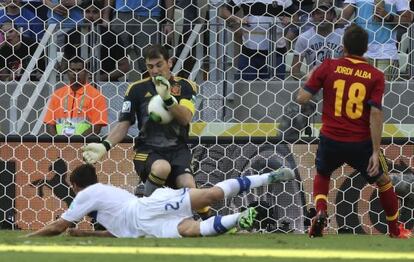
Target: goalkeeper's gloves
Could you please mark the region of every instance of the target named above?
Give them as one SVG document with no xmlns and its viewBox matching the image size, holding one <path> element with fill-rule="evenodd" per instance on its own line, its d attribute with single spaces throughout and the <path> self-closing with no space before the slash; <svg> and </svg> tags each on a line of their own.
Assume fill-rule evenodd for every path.
<svg viewBox="0 0 414 262">
<path fill-rule="evenodd" d="M 171 84 L 170 83 L 165 77 L 161 76 L 157 76 L 152 79 L 156 88 L 156 90 L 158 94 L 162 99 L 163 100 L 166 107 L 169 108 L 176 104 L 177 104 L 177 102 L 171 94 L 170 92 L 171 88 Z"/>
<path fill-rule="evenodd" d="M 102 158 L 106 153 L 106 152 L 110 150 L 112 146 L 110 142 L 106 140 L 105 140 L 100 143 L 91 143 L 87 145 L 82 148 L 83 152 L 83 158 L 86 163 L 93 164 L 102 159 Z"/>
<path fill-rule="evenodd" d="M 165 77 L 161 76 L 157 76 L 153 78 L 153 81 L 155 85 L 157 93 L 158 93 L 163 100 L 167 100 L 167 99 L 171 98 L 170 90 L 171 86 L 169 82 Z"/>
</svg>

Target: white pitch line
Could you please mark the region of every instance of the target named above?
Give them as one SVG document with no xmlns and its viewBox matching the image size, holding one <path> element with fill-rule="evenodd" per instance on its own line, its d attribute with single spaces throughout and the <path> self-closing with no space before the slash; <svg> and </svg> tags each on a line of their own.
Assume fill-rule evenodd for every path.
<svg viewBox="0 0 414 262">
<path fill-rule="evenodd" d="M 249 249 L 233 248 L 229 249 L 221 248 L 203 248 L 157 247 L 119 247 L 97 246 L 61 246 L 13 245 L 0 245 L 0 252 L 18 252 L 41 253 L 57 253 L 80 254 L 134 254 L 157 255 L 175 255 L 192 256 L 196 255 L 211 256 L 220 256 L 227 257 L 231 256 L 252 257 L 298 258 L 317 258 L 322 259 L 327 258 L 350 259 L 356 259 L 361 260 L 365 259 L 384 260 L 414 260 L 414 252 L 409 252 L 405 253 L 399 252 L 388 252 L 366 251 L 352 250 L 354 251 L 334 250 L 296 249 Z"/>
</svg>

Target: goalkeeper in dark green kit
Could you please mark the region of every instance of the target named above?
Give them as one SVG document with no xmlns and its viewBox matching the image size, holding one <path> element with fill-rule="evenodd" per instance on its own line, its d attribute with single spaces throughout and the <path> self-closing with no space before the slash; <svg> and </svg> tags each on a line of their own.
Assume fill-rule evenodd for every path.
<svg viewBox="0 0 414 262">
<path fill-rule="evenodd" d="M 118 123 L 102 143 L 91 143 L 83 148 L 83 157 L 87 163 L 97 163 L 113 146 L 122 141 L 127 134 L 129 127 L 138 121 L 139 136 L 135 140 L 135 147 L 134 165 L 137 173 L 145 184 L 144 196 L 149 196 L 158 188 L 166 186 L 173 188 L 195 188 L 196 186 L 191 166 L 192 156 L 187 143 L 190 123 L 195 111 L 195 96 L 198 88 L 195 83 L 186 79 L 171 75 L 172 62 L 166 49 L 159 45 L 153 45 L 146 49 L 144 53 L 147 69 L 150 77 L 136 82 L 130 85 L 126 92 Z M 150 119 L 148 112 L 148 103 L 154 95 L 158 95 L 163 99 L 165 106 L 173 115 L 173 119 L 170 123 L 163 125 Z M 209 212 L 209 207 L 199 211 L 201 217 Z"/>
</svg>

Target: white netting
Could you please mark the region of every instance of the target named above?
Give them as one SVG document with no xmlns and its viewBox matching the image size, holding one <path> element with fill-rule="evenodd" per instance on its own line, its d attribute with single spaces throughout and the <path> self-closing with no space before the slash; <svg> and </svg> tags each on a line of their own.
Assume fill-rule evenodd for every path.
<svg viewBox="0 0 414 262">
<path fill-rule="evenodd" d="M 68 60 L 78 57 L 87 62 L 88 79 L 102 94 L 106 101 L 109 125 L 97 135 L 104 137 L 116 122 L 128 83 L 144 77 L 145 71 L 142 55 L 143 49 L 151 43 L 167 44 L 175 62 L 172 71 L 197 82 L 200 87 L 197 99 L 197 110 L 191 130 L 196 179 L 200 186 L 210 186 L 220 181 L 243 174 L 255 173 L 284 166 L 295 168 L 296 182 L 258 189 L 247 194 L 215 205 L 214 209 L 222 215 L 250 205 L 257 205 L 261 210 L 261 229 L 273 232 L 304 231 L 308 222 L 309 210 L 312 206 L 312 186 L 317 137 L 319 133 L 321 104 L 300 109 L 293 99 L 298 87 L 305 83 L 299 80 L 315 65 L 325 58 L 341 54 L 340 29 L 328 37 L 309 38 L 317 21 L 317 15 L 332 13 L 319 6 L 323 12 L 317 10 L 311 1 L 300 1 L 302 9 L 293 9 L 289 1 L 266 2 L 241 0 L 228 2 L 183 0 L 168 8 L 164 5 L 143 8 L 123 6 L 126 1 L 114 1 L 109 8 L 104 1 L 84 1 L 79 7 L 68 0 L 48 3 L 57 12 L 69 12 L 68 18 L 46 15 L 48 8 L 34 1 L 18 3 L 6 2 L 0 20 L 4 34 L 0 50 L 2 65 L 0 89 L 0 133 L 2 140 L 0 147 L 0 228 L 36 229 L 60 215 L 72 198 L 67 175 L 81 160 L 80 147 L 95 138 L 74 138 L 70 143 L 65 139 L 52 140 L 42 136 L 47 131 L 43 123 L 54 89 L 68 83 Z M 414 88 L 412 82 L 412 49 L 414 27 L 408 23 L 396 27 L 385 25 L 395 34 L 402 38 L 393 42 L 399 67 L 385 67 L 387 76 L 394 80 L 387 83 L 384 100 L 385 126 L 383 147 L 401 202 L 401 220 L 411 228 L 413 223 L 413 160 Z M 379 206 L 376 190 L 371 185 L 363 188 L 363 181 L 347 166 L 336 172 L 329 198 L 330 228 L 332 232 L 384 232 L 386 227 L 384 215 Z M 130 141 L 116 147 L 98 168 L 101 181 L 120 186 L 134 193 L 139 182 L 132 163 L 132 146 Z M 340 18 L 345 7 L 341 1 L 336 1 L 335 15 Z M 326 31 L 336 21 L 332 18 L 320 28 Z M 132 127 L 128 136 L 133 139 L 138 133 L 137 127 Z M 142 11 L 132 14 L 131 7 Z M 105 18 L 106 22 L 98 21 L 99 15 Z M 373 42 L 378 43 L 385 39 L 379 38 Z M 284 4 L 284 12 L 277 11 Z M 98 115 L 97 120 L 103 120 L 103 115 Z M 401 2 L 397 9 L 405 8 Z M 147 18 L 149 9 L 153 17 Z M 260 13 L 264 5 L 267 11 Z"/>
</svg>

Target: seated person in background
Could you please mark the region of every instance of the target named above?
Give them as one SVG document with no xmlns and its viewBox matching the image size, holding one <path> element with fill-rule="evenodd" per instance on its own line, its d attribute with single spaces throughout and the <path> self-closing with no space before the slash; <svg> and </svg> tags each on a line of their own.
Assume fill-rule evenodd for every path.
<svg viewBox="0 0 414 262">
<path fill-rule="evenodd" d="M 304 0 L 300 1 L 300 10 L 301 10 L 307 13 L 311 13 L 313 10 L 314 6 L 314 2 L 319 0 Z"/>
<path fill-rule="evenodd" d="M 164 40 L 168 43 L 172 43 L 174 36 L 174 15 L 177 1 L 171 0 L 158 1 L 116 0 L 112 1 L 114 7 L 113 14 L 113 19 L 110 23 L 110 30 L 115 33 L 117 40 L 122 39 L 122 42 L 117 43 L 122 44 L 131 60 L 132 69 L 128 73 L 128 80 L 131 82 L 144 78 L 147 74 L 146 62 L 143 56 L 143 50 L 148 47 L 154 44 L 163 42 Z M 106 17 L 110 15 L 106 12 L 104 12 Z"/>
<path fill-rule="evenodd" d="M 100 68 L 95 78 L 99 81 L 117 81 L 126 74 L 131 69 L 123 47 L 122 42 L 117 42 L 117 38 L 115 34 L 109 30 L 107 26 L 102 26 L 102 21 L 101 11 L 104 7 L 103 1 L 93 0 L 88 0 L 84 2 L 79 6 L 85 10 L 85 18 L 83 21 L 89 29 L 85 33 L 81 32 L 81 27 L 75 28 L 68 32 L 66 43 L 64 50 L 65 57 L 70 60 L 74 56 L 83 57 L 81 53 L 82 48 L 88 48 L 90 53 L 92 48 L 94 49 L 95 55 L 99 53 L 98 58 L 99 63 L 98 68 Z M 92 46 L 94 38 L 98 40 L 97 46 Z M 121 41 L 120 37 L 118 41 Z"/>
<path fill-rule="evenodd" d="M 107 125 L 108 117 L 106 100 L 99 90 L 88 83 L 89 74 L 85 67 L 85 62 L 76 56 L 69 63 L 69 67 L 67 73 L 70 84 L 55 90 L 50 99 L 44 121 L 47 133 L 51 135 L 81 135 L 85 136 L 93 133 L 97 135 L 100 133 L 102 127 Z"/>
<path fill-rule="evenodd" d="M 43 23 L 44 24 L 48 19 L 48 7 L 44 4 L 44 0 L 19 0 L 21 1 L 24 8 L 33 13 L 37 15 L 35 16 L 40 19 Z"/>
<path fill-rule="evenodd" d="M 300 3 L 300 8 L 296 14 L 292 17 L 292 23 L 289 25 L 287 30 L 293 34 L 295 39 L 301 34 L 302 34 L 311 28 L 315 26 L 315 24 L 319 23 L 321 19 L 321 14 L 320 12 L 318 16 L 313 16 L 316 4 L 313 3 L 313 1 L 305 0 Z M 316 2 L 320 0 L 315 0 Z M 324 1 L 326 0 L 321 0 Z M 313 20 L 315 19 L 316 21 Z"/>
<path fill-rule="evenodd" d="M 295 53 L 292 63 L 292 76 L 296 78 L 301 78 L 302 74 L 300 70 L 303 59 L 305 59 L 309 71 L 315 66 L 320 64 L 327 58 L 339 57 L 342 56 L 342 46 L 341 41 L 344 30 L 342 29 L 335 29 L 334 24 L 336 20 L 336 14 L 335 9 L 330 1 L 324 0 L 320 0 L 312 14 L 312 21 L 315 25 L 299 36 L 295 45 L 294 51 Z"/>
<path fill-rule="evenodd" d="M 276 68 L 276 76 L 282 80 L 285 75 L 285 67 L 283 63 L 283 55 L 286 51 L 286 42 L 284 38 L 283 28 L 287 25 L 283 21 L 291 17 L 297 10 L 296 1 L 286 0 L 267 1 L 239 0 L 214 0 L 211 5 L 218 7 L 220 17 L 226 20 L 229 19 L 230 24 L 239 24 L 242 28 L 242 35 L 243 41 L 237 67 L 239 73 L 236 74 L 236 78 L 251 81 L 251 80 L 268 79 L 274 77 L 273 68 Z M 275 63 L 270 65 L 269 63 L 272 54 L 275 54 Z M 240 9 L 242 12 L 242 17 L 234 16 Z"/>
<path fill-rule="evenodd" d="M 14 27 L 12 21 L 5 21 L 1 27 L 2 33 L 4 34 L 5 40 L 2 44 L 0 48 L 0 81 L 6 81 L 19 80 L 23 74 L 25 69 L 29 63 L 37 47 L 37 43 L 33 40 L 22 35 L 21 34 L 18 28 Z M 31 80 L 37 80 L 41 78 L 39 72 L 33 72 L 31 76 Z M 44 69 L 44 61 L 41 59 L 38 63 L 39 69 Z"/>
<path fill-rule="evenodd" d="M 21 4 L 21 0 L 4 0 L 4 4 L 2 4 L 6 7 L 2 10 L 0 10 L 0 25 L 8 21 L 12 21 L 17 28 L 21 28 L 23 36 L 27 37 L 31 39 L 36 42 L 40 41 L 44 33 L 44 22 L 36 16 L 37 15 L 28 8 Z"/>
<path fill-rule="evenodd" d="M 362 0 L 344 0 L 345 5 L 342 12 L 341 23 L 348 23 L 352 21 L 356 24 L 364 28 L 369 33 L 369 41 L 368 50 L 364 56 L 368 58 L 368 62 L 385 73 L 386 80 L 390 81 L 398 78 L 400 73 L 396 34 L 399 25 L 405 32 L 411 23 L 412 14 L 409 8 L 409 0 L 375 0 L 370 1 Z"/>
<path fill-rule="evenodd" d="M 48 9 L 48 14 L 47 26 L 54 24 L 57 24 L 54 34 L 55 39 L 54 40 L 57 47 L 60 48 L 63 44 L 65 39 L 64 38 L 65 34 L 71 29 L 76 27 L 76 24 L 81 22 L 84 17 L 83 10 L 77 3 L 79 1 L 73 0 L 43 0 L 44 4 Z"/>
</svg>

